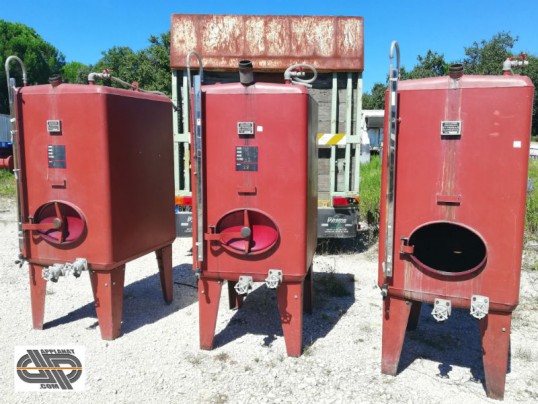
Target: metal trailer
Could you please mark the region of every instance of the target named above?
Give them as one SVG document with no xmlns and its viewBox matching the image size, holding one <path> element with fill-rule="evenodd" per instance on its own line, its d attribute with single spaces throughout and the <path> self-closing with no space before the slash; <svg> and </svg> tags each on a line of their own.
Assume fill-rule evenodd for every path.
<svg viewBox="0 0 538 404">
<path fill-rule="evenodd" d="M 319 105 L 318 142 L 318 237 L 337 238 L 355 237 L 358 224 L 358 206 L 361 157 L 368 153 L 368 134 L 361 132 L 363 52 L 363 17 L 252 16 L 242 15 L 194 15 L 174 14 L 171 23 L 172 99 L 177 108 L 174 114 L 174 149 L 177 236 L 189 237 L 192 233 L 192 219 L 190 209 L 192 201 L 190 177 L 191 159 L 189 148 L 190 128 L 188 104 L 189 82 L 187 71 L 187 54 L 192 50 L 198 51 L 203 60 L 206 84 L 237 81 L 236 68 L 240 59 L 252 59 L 257 81 L 282 82 L 282 73 L 291 65 L 298 63 L 311 63 L 320 73 L 310 92 Z M 192 60 L 192 68 L 198 67 L 197 61 Z"/>
</svg>

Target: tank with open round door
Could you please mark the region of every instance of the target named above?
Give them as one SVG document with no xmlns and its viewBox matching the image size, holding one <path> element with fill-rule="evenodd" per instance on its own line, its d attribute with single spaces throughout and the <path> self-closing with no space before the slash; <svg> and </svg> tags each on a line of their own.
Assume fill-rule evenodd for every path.
<svg viewBox="0 0 538 404">
<path fill-rule="evenodd" d="M 478 233 L 467 227 L 460 224 L 444 222 L 438 222 L 428 223 L 417 228 L 410 236 L 408 243 L 413 252 L 410 256 L 414 263 L 420 268 L 431 273 L 449 276 L 461 276 L 470 274 L 483 268 L 487 259 L 487 250 L 485 241 Z"/>
<path fill-rule="evenodd" d="M 278 228 L 275 222 L 266 213 L 251 209 L 239 209 L 227 213 L 219 220 L 216 226 L 216 232 L 219 236 L 219 240 L 222 246 L 230 252 L 242 254 L 260 254 L 268 251 L 277 244 L 279 235 Z"/>
<path fill-rule="evenodd" d="M 34 218 L 35 223 L 42 225 L 38 232 L 41 237 L 52 244 L 66 244 L 75 243 L 83 238 L 86 230 L 86 221 L 84 216 L 80 209 L 70 203 L 59 201 L 52 201 L 40 206 L 36 212 Z"/>
</svg>

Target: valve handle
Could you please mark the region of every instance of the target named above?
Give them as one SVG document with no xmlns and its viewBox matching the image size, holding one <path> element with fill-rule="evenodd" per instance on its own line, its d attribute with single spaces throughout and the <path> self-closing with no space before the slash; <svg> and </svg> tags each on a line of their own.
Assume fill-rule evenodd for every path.
<svg viewBox="0 0 538 404">
<path fill-rule="evenodd" d="M 249 217 L 248 210 L 245 209 L 243 215 L 243 227 L 238 231 L 232 232 L 210 233 L 204 233 L 204 239 L 208 241 L 217 241 L 221 243 L 225 240 L 236 239 L 245 239 L 244 252 L 246 254 L 248 254 L 250 250 L 250 242 L 252 234 L 252 230 L 250 225 L 250 221 Z"/>
</svg>

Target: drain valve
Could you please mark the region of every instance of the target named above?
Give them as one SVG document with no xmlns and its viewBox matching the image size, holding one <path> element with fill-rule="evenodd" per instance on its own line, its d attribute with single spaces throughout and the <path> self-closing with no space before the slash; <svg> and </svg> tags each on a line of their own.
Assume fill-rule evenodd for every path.
<svg viewBox="0 0 538 404">
<path fill-rule="evenodd" d="M 489 298 L 485 296 L 475 295 L 471 296 L 471 301 L 470 312 L 471 316 L 479 320 L 484 318 L 488 314 L 489 310 Z"/>
<path fill-rule="evenodd" d="M 264 280 L 268 288 L 272 289 L 276 289 L 282 282 L 283 279 L 282 270 L 270 269 L 268 273 L 268 277 Z"/>
<path fill-rule="evenodd" d="M 70 263 L 60 264 L 54 264 L 50 266 L 43 269 L 42 274 L 43 279 L 48 281 L 57 282 L 60 276 L 65 276 L 72 275 L 77 278 L 81 275 L 82 271 L 88 269 L 88 263 L 86 259 L 82 258 L 77 258 L 74 262 Z"/>
<path fill-rule="evenodd" d="M 436 298 L 433 309 L 431 314 L 436 321 L 441 322 L 446 321 L 451 314 L 451 302 L 448 300 Z"/>
<path fill-rule="evenodd" d="M 244 295 L 248 293 L 248 291 L 252 289 L 253 283 L 253 278 L 250 276 L 240 276 L 238 281 L 234 287 L 235 291 L 240 295 Z"/>
</svg>

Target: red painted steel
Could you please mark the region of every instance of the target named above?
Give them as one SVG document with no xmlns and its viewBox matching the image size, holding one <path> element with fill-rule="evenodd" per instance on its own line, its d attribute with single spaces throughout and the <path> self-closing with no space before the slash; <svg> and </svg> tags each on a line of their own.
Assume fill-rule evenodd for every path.
<svg viewBox="0 0 538 404">
<path fill-rule="evenodd" d="M 256 71 L 283 71 L 292 64 L 301 63 L 312 64 L 319 71 L 339 71 L 360 72 L 364 71 L 364 26 L 363 17 L 304 16 L 204 15 L 182 14 L 173 14 L 171 20 L 171 67 L 175 69 L 186 69 L 186 56 L 193 49 L 204 56 L 204 68 L 210 70 L 236 70 L 239 60 L 248 59 L 253 61 Z M 194 60 L 192 66 L 198 66 Z"/>
<path fill-rule="evenodd" d="M 449 299 L 453 307 L 469 309 L 472 295 L 486 296 L 489 300 L 489 313 L 481 322 L 487 395 L 501 399 L 504 391 L 511 314 L 518 303 L 532 106 L 533 86 L 529 78 L 518 76 L 464 76 L 459 79 L 444 77 L 400 82 L 398 92 L 399 106 L 396 169 L 394 237 L 395 243 L 393 277 L 384 278 L 382 266 L 386 235 L 383 225 L 380 234 L 379 285 L 389 287 L 384 306 L 382 371 L 395 375 L 399 360 L 408 319 L 410 328 L 415 327 L 421 302 L 433 303 L 436 298 Z M 387 172 L 384 165 L 382 180 L 382 195 L 386 195 Z M 385 224 L 386 212 L 381 204 L 381 222 Z M 460 135 L 456 127 L 458 120 L 461 124 Z M 445 135 L 441 135 L 444 120 Z"/>
<path fill-rule="evenodd" d="M 19 121 L 22 216 L 24 235 L 23 255 L 30 263 L 33 320 L 35 328 L 43 328 L 45 283 L 41 276 L 42 269 L 53 264 L 63 264 L 82 257 L 88 260 L 102 337 L 106 339 L 116 338 L 120 333 L 123 292 L 123 274 L 125 263 L 147 253 L 156 251 L 165 301 L 172 301 L 172 279 L 171 244 L 175 237 L 173 209 L 174 205 L 171 102 L 165 97 L 107 87 L 62 84 L 55 87 L 48 85 L 24 87 L 16 93 Z M 52 130 L 46 121 L 60 121 L 52 123 Z"/>
<path fill-rule="evenodd" d="M 315 160 L 316 154 L 316 134 L 314 124 L 315 105 L 304 87 L 297 85 L 259 83 L 246 87 L 238 83 L 202 86 L 202 119 L 204 123 L 203 183 L 204 259 L 198 262 L 196 244 L 193 251 L 194 267 L 200 270 L 199 294 L 200 302 L 200 344 L 202 349 L 212 349 L 222 279 L 229 281 L 229 292 L 240 276 L 252 276 L 255 282 L 264 281 L 271 269 L 282 270 L 283 282 L 278 288 L 278 302 L 288 354 L 295 357 L 301 355 L 303 303 L 306 310 L 311 310 L 311 267 L 316 244 L 317 180 Z M 246 136 L 237 135 L 240 122 L 254 122 L 254 134 Z M 197 205 L 193 204 L 193 240 L 197 241 Z M 232 291 L 229 304 L 234 308 L 241 306 L 242 300 Z M 305 301 L 303 294 L 304 282 L 308 290 Z M 251 230 L 242 235 L 241 230 L 246 227 Z M 197 200 L 196 185 L 194 191 L 193 200 Z M 193 174 L 193 185 L 198 179 Z"/>
</svg>

